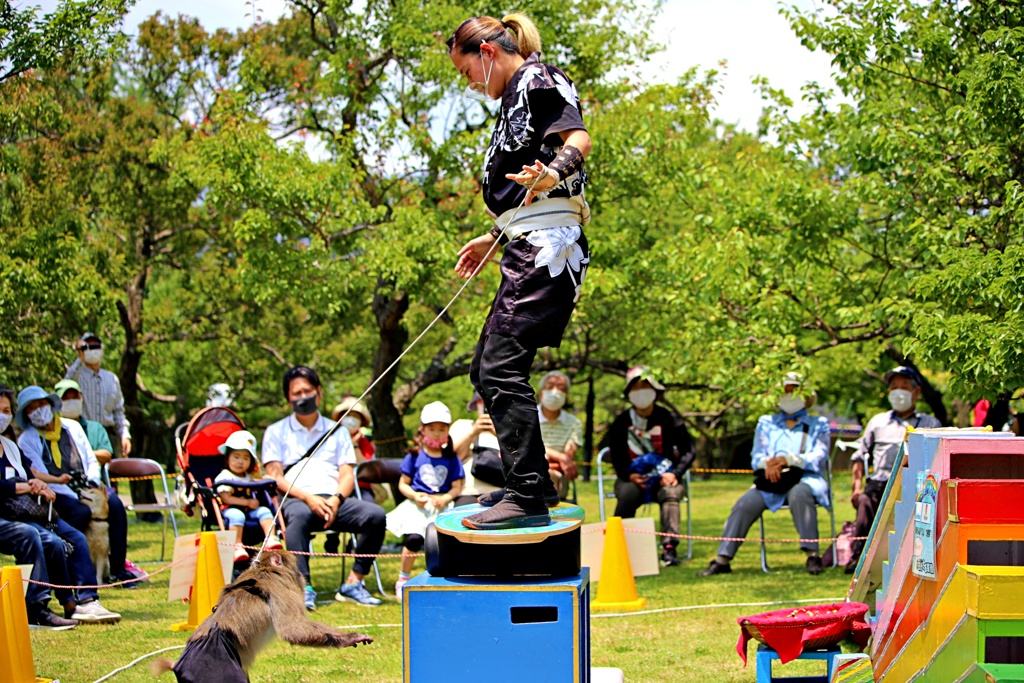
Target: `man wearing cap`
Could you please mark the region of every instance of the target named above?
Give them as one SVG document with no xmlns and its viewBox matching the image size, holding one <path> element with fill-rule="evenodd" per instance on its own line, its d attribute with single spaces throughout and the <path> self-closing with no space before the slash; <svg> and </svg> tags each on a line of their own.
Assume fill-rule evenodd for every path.
<svg viewBox="0 0 1024 683">
<path fill-rule="evenodd" d="M 761 416 L 757 424 L 752 452 L 752 470 L 763 470 L 766 481 L 776 485 L 791 468 L 799 468 L 800 479 L 784 492 L 764 490 L 758 487 L 770 484 L 756 484 L 738 499 L 726 521 L 722 536 L 728 538 L 744 538 L 752 525 L 766 511 L 777 512 L 784 504 L 789 506 L 801 542 L 800 546 L 806 555 L 806 571 L 813 576 L 823 572 L 823 564 L 819 554 L 817 514 L 817 504 L 826 507 L 830 504 L 828 485 L 823 473 L 827 462 L 830 439 L 830 427 L 827 418 L 809 415 L 808 410 L 817 400 L 813 392 L 803 392 L 804 378 L 798 372 L 786 373 L 782 383 L 782 394 L 778 401 L 779 413 Z M 731 561 L 741 545 L 741 541 L 724 540 L 719 544 L 718 555 L 699 576 L 704 577 L 731 572 Z"/>
<path fill-rule="evenodd" d="M 341 426 L 327 439 L 327 433 L 336 423 L 320 414 L 319 409 L 322 399 L 322 386 L 316 371 L 306 366 L 296 366 L 286 371 L 282 384 L 283 393 L 292 410 L 291 415 L 269 426 L 264 434 L 262 458 L 266 474 L 276 480 L 281 493 L 290 492 L 280 511 L 285 522 L 287 550 L 307 552 L 313 534 L 328 529 L 358 534 L 355 553 L 370 556 L 378 554 L 385 538 L 385 512 L 379 505 L 359 499 L 356 493 L 353 469 L 356 459 L 352 442 L 347 430 Z M 363 605 L 376 606 L 382 602 L 368 593 L 363 581 L 373 564 L 373 557 L 356 557 L 349 575 L 334 597 L 339 601 L 351 600 Z M 305 580 L 305 602 L 308 610 L 316 610 L 316 593 L 311 584 L 308 555 L 297 555 L 298 568 Z"/>
<path fill-rule="evenodd" d="M 62 420 L 58 414 L 62 406 L 60 398 L 54 393 L 48 393 L 39 386 L 28 386 L 19 393 L 15 421 L 23 430 L 17 444 L 31 466 L 32 474 L 39 480 L 47 484 L 56 496 L 53 504 L 59 516 L 56 529 L 58 535 L 71 543 L 75 550 L 66 560 L 74 585 L 84 587 L 76 591 L 78 605 L 65 605 L 65 616 L 79 621 L 100 622 L 115 622 L 120 620 L 120 615 L 107 610 L 99 603 L 97 589 L 87 587 L 99 584 L 86 538 L 82 531 L 91 521 L 91 509 L 78 501 L 77 495 L 67 484 L 72 481 L 72 472 L 81 480 L 99 482 L 99 467 L 80 425 L 72 420 Z"/>
<path fill-rule="evenodd" d="M 62 403 L 59 414 L 63 423 L 77 422 L 82 428 L 97 461 L 101 467 L 111 460 L 112 454 L 111 444 L 107 433 L 100 423 L 82 418 L 84 399 L 82 399 L 78 384 L 74 380 L 64 379 L 55 385 L 55 392 Z M 112 578 L 117 581 L 129 581 L 135 577 L 125 568 L 127 545 L 127 512 L 115 489 L 108 487 L 108 531 L 110 543 L 110 569 Z M 92 516 L 89 507 L 78 501 L 77 507 L 67 519 L 70 523 L 84 533 Z M 124 584 L 126 588 L 136 588 L 138 583 Z"/>
<path fill-rule="evenodd" d="M 103 357 L 103 343 L 95 334 L 85 333 L 80 339 L 75 349 L 78 357 L 67 369 L 65 377 L 78 383 L 83 399 L 83 414 L 89 420 L 99 422 L 107 431 L 114 449 L 113 453 L 114 457 L 127 457 L 131 451 L 131 441 L 130 426 L 125 415 L 124 400 L 119 380 L 115 374 L 100 367 Z"/>
<path fill-rule="evenodd" d="M 908 426 L 915 428 L 936 428 L 942 425 L 935 417 L 916 410 L 916 404 L 921 394 L 921 378 L 915 369 L 905 366 L 899 366 L 888 372 L 884 378 L 889 390 L 888 399 L 893 409 L 874 416 L 869 420 L 858 443 L 858 449 L 852 458 L 853 489 L 850 502 L 857 511 L 854 537 L 864 537 L 869 534 L 880 501 L 894 468 L 900 465 L 897 460 Z M 846 573 L 854 573 L 865 542 L 861 540 L 852 543 L 852 559 L 845 569 Z M 865 486 L 864 480 L 867 469 L 874 466 Z"/>
<path fill-rule="evenodd" d="M 688 430 L 678 422 L 668 409 L 655 403 L 664 393 L 665 388 L 645 366 L 637 366 L 628 371 L 623 395 L 631 404 L 630 408 L 615 418 L 607 432 L 611 461 L 617 476 L 614 487 L 617 500 L 615 517 L 632 518 L 643 503 L 656 500 L 660 508 L 662 533 L 680 534 L 680 501 L 686 491 L 680 481 L 693 460 L 693 443 Z M 661 564 L 675 567 L 679 562 L 676 551 L 679 539 L 666 536 L 662 544 Z"/>
</svg>

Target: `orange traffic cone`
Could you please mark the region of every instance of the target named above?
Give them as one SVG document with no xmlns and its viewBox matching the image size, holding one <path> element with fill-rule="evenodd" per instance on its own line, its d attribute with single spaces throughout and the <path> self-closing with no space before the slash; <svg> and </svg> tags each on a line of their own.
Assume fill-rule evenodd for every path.
<svg viewBox="0 0 1024 683">
<path fill-rule="evenodd" d="M 29 631 L 24 593 L 23 576 L 20 568 L 16 566 L 4 566 L 0 572 L 0 683 L 35 683 L 52 679 L 36 679 Z"/>
<path fill-rule="evenodd" d="M 197 544 L 200 550 L 197 559 L 193 584 L 190 592 L 188 621 L 171 625 L 171 631 L 190 631 L 196 629 L 203 620 L 211 614 L 221 591 L 225 586 L 216 533 L 211 532 L 202 532 Z"/>
<path fill-rule="evenodd" d="M 640 610 L 646 605 L 646 599 L 638 596 L 625 537 L 624 528 L 621 517 L 608 517 L 605 532 L 605 542 L 602 556 L 601 577 L 598 583 L 597 598 L 590 604 L 594 610 Z"/>
</svg>

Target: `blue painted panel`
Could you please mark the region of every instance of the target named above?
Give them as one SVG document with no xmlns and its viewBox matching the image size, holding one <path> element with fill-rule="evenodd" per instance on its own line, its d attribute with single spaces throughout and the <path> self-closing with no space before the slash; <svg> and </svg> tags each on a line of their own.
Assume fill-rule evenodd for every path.
<svg viewBox="0 0 1024 683">
<path fill-rule="evenodd" d="M 585 568 L 579 577 L 504 583 L 468 578 L 440 578 L 424 573 L 411 580 L 403 590 L 405 682 L 410 683 L 504 683 L 589 683 L 589 570 Z"/>
</svg>

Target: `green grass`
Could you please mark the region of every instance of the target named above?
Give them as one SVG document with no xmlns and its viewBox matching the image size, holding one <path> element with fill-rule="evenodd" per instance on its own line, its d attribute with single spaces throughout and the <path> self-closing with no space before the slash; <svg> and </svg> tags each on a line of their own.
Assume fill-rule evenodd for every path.
<svg viewBox="0 0 1024 683">
<path fill-rule="evenodd" d="M 753 662 L 744 670 L 735 650 L 739 630 L 735 618 L 777 607 L 741 607 L 704 609 L 618 618 L 592 619 L 592 665 L 622 668 L 628 681 L 755 681 Z M 169 631 L 170 624 L 186 619 L 187 605 L 166 602 L 168 573 L 163 573 L 145 587 L 135 590 L 107 589 L 100 592 L 103 605 L 124 615 L 118 626 L 82 626 L 70 632 L 31 631 L 37 674 L 70 683 L 90 682 L 144 654 L 165 647 L 183 644 L 187 635 Z M 682 606 L 842 597 L 850 584 L 839 568 L 814 578 L 803 572 L 804 557 L 794 544 L 769 545 L 769 559 L 774 571 L 766 576 L 760 571 L 756 544 L 746 544 L 737 556 L 732 575 L 698 579 L 695 575 L 715 553 L 716 543 L 699 541 L 694 547 L 694 559 L 676 568 L 662 569 L 660 576 L 637 579 L 637 587 L 650 609 Z M 377 608 L 335 603 L 321 605 L 314 618 L 334 626 L 353 626 L 376 639 L 372 646 L 333 651 L 294 647 L 276 641 L 253 666 L 251 681 L 402 681 L 401 627 L 401 611 L 398 603 L 392 600 Z M 693 484 L 694 534 L 718 535 L 734 500 L 750 485 L 747 476 L 721 476 Z M 160 525 L 131 523 L 129 557 L 149 570 L 159 567 Z M 332 597 L 341 573 L 341 559 L 314 559 L 313 580 L 324 602 Z M 782 512 L 767 519 L 769 538 L 796 538 L 789 513 Z M 598 520 L 596 483 L 579 485 L 580 498 L 590 521 Z M 838 523 L 853 516 L 848 502 L 849 476 L 840 474 L 835 485 L 840 494 Z M 118 683 L 153 681 L 145 662 L 111 679 Z M 391 589 L 397 574 L 397 561 L 380 561 L 385 587 Z M 786 673 L 798 674 L 821 671 L 821 663 L 797 662 L 786 666 Z M 822 536 L 828 536 L 828 515 L 820 510 L 819 521 Z M 181 527 L 184 534 L 198 530 L 198 522 L 188 519 Z M 453 642 L 452 661 L 460 660 L 458 644 Z M 177 651 L 162 655 L 175 660 Z M 645 512 L 656 517 L 656 506 Z"/>
</svg>

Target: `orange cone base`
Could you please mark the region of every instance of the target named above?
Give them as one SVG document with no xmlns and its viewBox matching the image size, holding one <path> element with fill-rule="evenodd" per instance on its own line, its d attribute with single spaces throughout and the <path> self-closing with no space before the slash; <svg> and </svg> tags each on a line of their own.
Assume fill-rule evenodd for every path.
<svg viewBox="0 0 1024 683">
<path fill-rule="evenodd" d="M 646 605 L 646 598 L 640 597 L 634 600 L 622 602 L 603 602 L 595 601 L 591 602 L 591 609 L 597 610 L 633 611 L 643 609 Z"/>
</svg>

